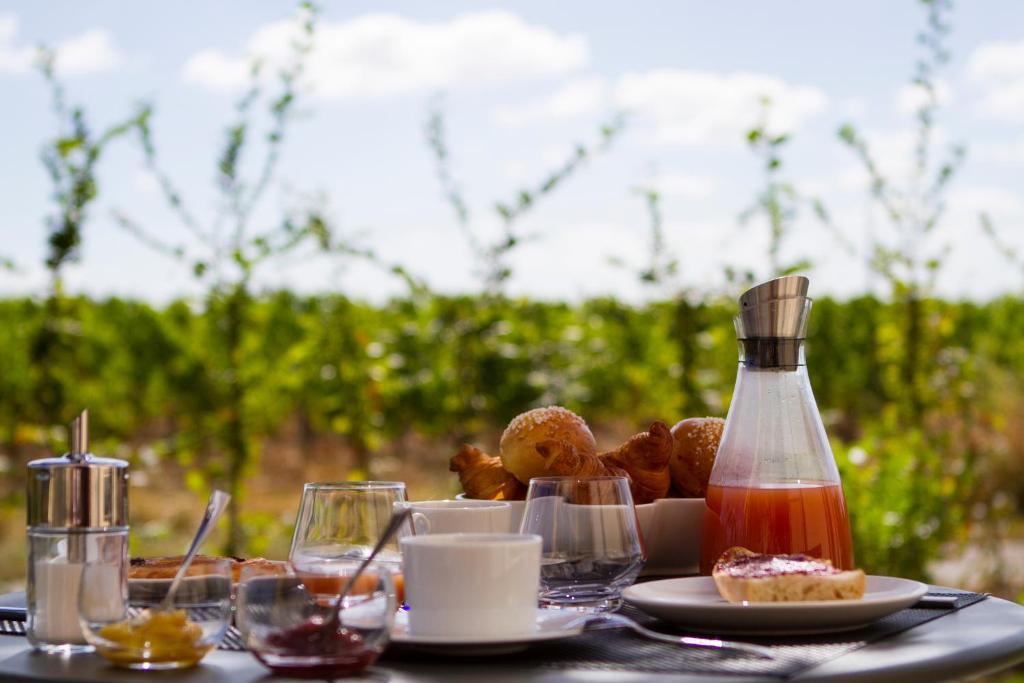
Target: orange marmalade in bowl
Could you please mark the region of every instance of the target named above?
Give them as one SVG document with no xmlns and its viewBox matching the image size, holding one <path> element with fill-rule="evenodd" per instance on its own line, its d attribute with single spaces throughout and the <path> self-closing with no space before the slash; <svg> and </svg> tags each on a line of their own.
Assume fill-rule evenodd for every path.
<svg viewBox="0 0 1024 683">
<path fill-rule="evenodd" d="M 112 663 L 125 666 L 152 664 L 165 668 L 181 668 L 194 665 L 214 647 L 213 643 L 203 642 L 203 629 L 198 623 L 189 620 L 185 609 L 176 609 L 167 611 L 145 610 L 135 618 L 113 623 L 99 629 L 98 634 L 106 643 L 97 643 L 96 651 Z"/>
</svg>

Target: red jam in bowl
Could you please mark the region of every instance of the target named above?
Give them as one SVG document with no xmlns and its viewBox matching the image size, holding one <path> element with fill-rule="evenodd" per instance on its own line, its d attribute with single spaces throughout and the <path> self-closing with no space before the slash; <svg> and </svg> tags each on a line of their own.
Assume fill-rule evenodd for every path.
<svg viewBox="0 0 1024 683">
<path fill-rule="evenodd" d="M 316 619 L 267 636 L 264 647 L 253 653 L 257 659 L 275 673 L 294 677 L 327 679 L 355 674 L 372 664 L 380 654 L 378 650 L 369 646 L 358 632 L 340 625 L 333 630 L 326 628 L 323 621 Z"/>
</svg>

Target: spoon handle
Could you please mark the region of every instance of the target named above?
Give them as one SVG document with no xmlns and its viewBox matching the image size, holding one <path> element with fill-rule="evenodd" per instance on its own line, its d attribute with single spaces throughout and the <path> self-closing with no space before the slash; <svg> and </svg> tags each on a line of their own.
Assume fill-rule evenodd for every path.
<svg viewBox="0 0 1024 683">
<path fill-rule="evenodd" d="M 205 513 L 182 563 L 174 577 L 160 606 L 160 610 L 168 610 L 173 604 L 173 597 L 193 560 L 204 542 L 230 501 L 230 495 L 220 490 L 214 490 L 211 494 Z"/>
<path fill-rule="evenodd" d="M 775 655 L 770 648 L 753 644 L 719 639 L 672 635 L 659 632 L 645 627 L 630 618 L 620 614 L 584 615 L 578 620 L 571 622 L 572 626 L 582 625 L 585 629 L 589 627 L 606 628 L 627 628 L 644 637 L 653 640 L 681 646 L 713 649 L 725 652 L 735 652 L 770 660 L 776 659 Z"/>
<path fill-rule="evenodd" d="M 344 599 L 368 566 L 385 546 L 399 530 L 404 523 L 410 518 L 411 511 L 408 507 L 392 514 L 388 524 L 370 553 L 361 563 L 346 583 L 338 598 L 330 622 L 335 623 L 339 622 Z"/>
</svg>

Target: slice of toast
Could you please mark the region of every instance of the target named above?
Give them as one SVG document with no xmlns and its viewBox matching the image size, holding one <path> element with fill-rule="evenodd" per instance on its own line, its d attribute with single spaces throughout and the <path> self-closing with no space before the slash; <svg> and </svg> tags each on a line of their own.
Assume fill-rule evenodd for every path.
<svg viewBox="0 0 1024 683">
<path fill-rule="evenodd" d="M 712 575 L 721 596 L 730 602 L 771 602 L 861 599 L 865 591 L 865 573 L 859 569 L 846 571 L 835 568 L 830 561 L 803 555 L 775 555 L 755 553 L 745 548 L 735 547 L 726 551 L 714 566 Z"/>
</svg>

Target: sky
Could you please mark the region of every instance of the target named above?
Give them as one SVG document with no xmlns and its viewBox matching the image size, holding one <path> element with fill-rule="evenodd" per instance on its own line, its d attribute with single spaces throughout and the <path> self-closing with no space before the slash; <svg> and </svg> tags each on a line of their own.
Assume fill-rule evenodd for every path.
<svg viewBox="0 0 1024 683">
<path fill-rule="evenodd" d="M 633 301 L 663 295 L 671 288 L 726 291 L 725 267 L 770 275 L 768 224 L 738 219 L 764 185 L 761 163 L 744 144 L 745 133 L 761 119 L 761 98 L 772 98 L 768 129 L 790 134 L 781 175 L 804 196 L 822 199 L 853 253 L 804 209 L 782 245 L 782 261 L 810 260 L 811 294 L 845 296 L 887 289 L 866 264 L 865 248 L 875 240 L 896 246 L 885 212 L 869 201 L 868 175 L 835 133 L 846 122 L 862 131 L 881 167 L 899 186 L 911 178 L 914 110 L 921 93 L 909 84 L 920 49 L 914 40 L 926 17 L 919 3 L 908 0 L 793 2 L 629 2 L 488 2 L 326 2 L 276 179 L 254 215 L 253 230 L 276 225 L 285 211 L 315 197 L 341 235 L 403 266 L 442 293 L 478 291 L 478 263 L 440 190 L 423 130 L 431 102 L 440 102 L 446 116 L 452 170 L 466 196 L 473 232 L 487 242 L 501 229 L 493 208 L 560 166 L 578 143 L 596 144 L 599 127 L 622 110 L 628 114 L 625 132 L 525 216 L 519 228 L 528 239 L 512 254 L 509 293 L 553 300 L 610 295 Z M 44 82 L 31 63 L 35 45 L 53 45 L 69 101 L 81 105 L 95 129 L 126 117 L 143 99 L 154 105 L 153 133 L 162 163 L 201 223 L 212 224 L 217 213 L 215 162 L 253 57 L 273 67 L 283 59 L 294 24 L 293 4 L 267 1 L 146 3 L 0 0 L 0 91 L 4 103 L 0 144 L 0 257 L 15 261 L 15 272 L 0 272 L 0 296 L 44 292 L 45 217 L 54 209 L 40 151 L 57 129 Z M 1006 245 L 1024 252 L 1024 10 L 1017 0 L 958 2 L 951 13 L 950 60 L 938 79 L 937 155 L 956 143 L 967 145 L 967 161 L 949 187 L 945 219 L 914 249 L 924 257 L 946 254 L 935 288 L 944 296 L 980 299 L 1022 291 L 1024 270 L 1004 259 L 979 228 L 979 212 L 987 210 Z M 167 242 L 197 247 L 166 204 L 133 138 L 113 143 L 98 166 L 99 198 L 89 209 L 80 261 L 66 270 L 67 289 L 97 296 L 126 296 L 161 302 L 202 292 L 190 270 L 126 233 L 113 218 L 121 211 Z M 301 253 L 266 265 L 256 279 L 259 288 L 290 287 L 303 292 L 339 291 L 375 302 L 404 291 L 396 277 L 361 261 Z M 666 253 L 679 261 L 678 280 L 661 288 L 644 286 L 637 276 L 651 249 L 647 210 L 638 188 L 656 188 L 662 198 Z M 251 176 L 260 159 L 258 150 L 243 160 Z"/>
</svg>

